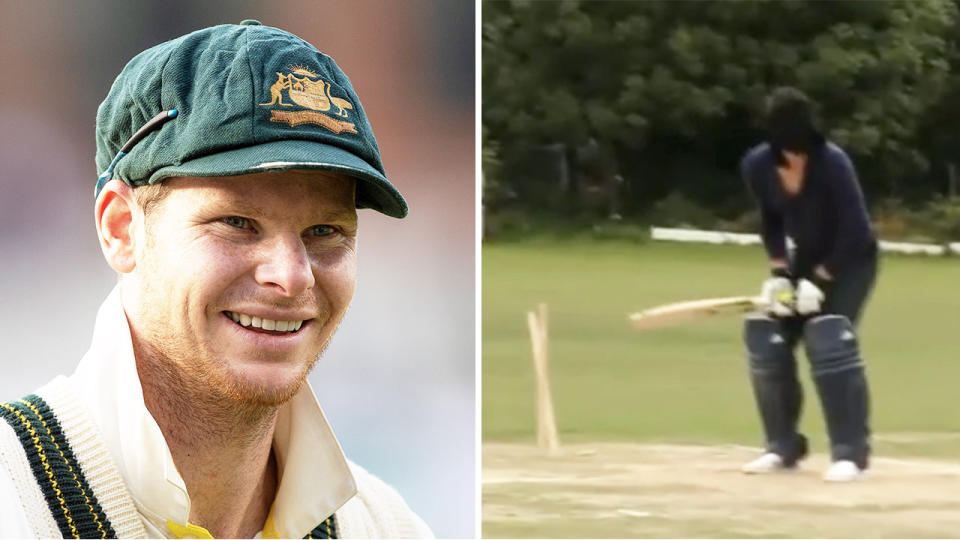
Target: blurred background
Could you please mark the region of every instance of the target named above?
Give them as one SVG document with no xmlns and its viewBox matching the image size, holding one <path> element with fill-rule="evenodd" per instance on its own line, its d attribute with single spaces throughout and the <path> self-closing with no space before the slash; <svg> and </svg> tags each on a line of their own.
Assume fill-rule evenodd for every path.
<svg viewBox="0 0 960 540">
<path fill-rule="evenodd" d="M 388 176 L 409 201 L 411 214 L 401 222 L 368 210 L 360 213 L 361 241 L 357 295 L 341 329 L 310 379 L 347 455 L 397 488 L 439 537 L 473 537 L 475 516 L 474 95 L 474 3 L 469 1 L 215 1 L 172 3 L 158 0 L 29 2 L 1 0 L 5 25 L 0 41 L 0 159 L 5 164 L 0 175 L 0 333 L 3 339 L 3 373 L 0 377 L 0 402 L 19 397 L 60 373 L 69 374 L 88 346 L 97 308 L 117 280 L 100 255 L 93 224 L 94 124 L 96 108 L 127 61 L 143 49 L 203 27 L 250 18 L 291 31 L 333 57 L 350 77 L 374 126 Z"/>
</svg>

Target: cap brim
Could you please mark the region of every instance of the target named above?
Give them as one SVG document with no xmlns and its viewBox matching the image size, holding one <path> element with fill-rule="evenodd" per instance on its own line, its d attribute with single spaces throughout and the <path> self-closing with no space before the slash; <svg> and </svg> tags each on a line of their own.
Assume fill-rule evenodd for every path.
<svg viewBox="0 0 960 540">
<path fill-rule="evenodd" d="M 180 164 L 163 167 L 152 174 L 147 183 L 157 183 L 166 178 L 187 176 L 206 177 L 225 177 L 294 169 L 319 170 L 340 173 L 357 179 L 356 202 L 358 208 L 370 208 L 392 217 L 403 218 L 409 213 L 406 201 L 395 187 L 379 171 L 357 156 L 340 148 L 311 141 L 297 140 L 283 140 L 234 149 L 193 159 Z"/>
</svg>

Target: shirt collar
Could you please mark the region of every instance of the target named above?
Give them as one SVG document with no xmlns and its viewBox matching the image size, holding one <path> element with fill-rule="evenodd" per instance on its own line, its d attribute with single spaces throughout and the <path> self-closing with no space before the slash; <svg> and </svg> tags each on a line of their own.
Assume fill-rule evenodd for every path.
<svg viewBox="0 0 960 540">
<path fill-rule="evenodd" d="M 121 475 L 139 511 L 152 527 L 169 535 L 167 519 L 186 526 L 190 510 L 190 499 L 159 426 L 145 406 L 135 362 L 131 338 L 118 284 L 99 308 L 90 348 L 71 377 L 78 396 L 100 428 Z M 278 488 L 263 533 L 263 537 L 301 538 L 333 513 L 356 493 L 356 484 L 343 453 L 314 395 L 309 383 L 305 381 L 299 392 L 280 409 L 273 442 L 278 468 Z"/>
</svg>

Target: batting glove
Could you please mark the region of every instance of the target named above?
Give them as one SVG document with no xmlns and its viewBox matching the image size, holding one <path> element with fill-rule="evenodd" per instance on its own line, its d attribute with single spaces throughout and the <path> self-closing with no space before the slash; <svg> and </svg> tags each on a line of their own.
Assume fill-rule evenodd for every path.
<svg viewBox="0 0 960 540">
<path fill-rule="evenodd" d="M 818 313 L 821 311 L 823 303 L 825 299 L 825 295 L 821 288 L 808 279 L 801 279 L 796 290 L 796 304 L 797 312 L 802 315 L 808 315 Z"/>
<path fill-rule="evenodd" d="M 766 279 L 763 284 L 761 293 L 761 297 L 765 299 L 767 313 L 775 317 L 788 317 L 794 314 L 792 306 L 794 302 L 794 288 L 789 278 L 781 276 L 777 276 Z"/>
</svg>

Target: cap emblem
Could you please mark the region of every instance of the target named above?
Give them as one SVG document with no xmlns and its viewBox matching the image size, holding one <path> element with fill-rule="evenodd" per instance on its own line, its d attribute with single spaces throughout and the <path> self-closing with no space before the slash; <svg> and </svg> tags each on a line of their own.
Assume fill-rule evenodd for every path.
<svg viewBox="0 0 960 540">
<path fill-rule="evenodd" d="M 308 68 L 298 65 L 290 65 L 286 73 L 276 72 L 277 80 L 269 87 L 270 97 L 269 101 L 258 105 L 265 107 L 304 107 L 298 110 L 271 109 L 270 122 L 287 122 L 291 127 L 303 124 L 316 124 L 338 134 L 343 132 L 357 134 L 354 124 L 345 120 L 349 115 L 348 110 L 352 110 L 353 106 L 348 100 L 332 96 L 330 92 L 331 85 Z M 287 102 L 283 99 L 286 92 Z"/>
</svg>

